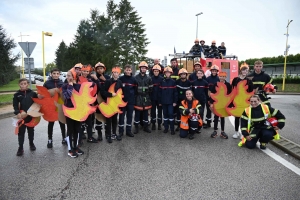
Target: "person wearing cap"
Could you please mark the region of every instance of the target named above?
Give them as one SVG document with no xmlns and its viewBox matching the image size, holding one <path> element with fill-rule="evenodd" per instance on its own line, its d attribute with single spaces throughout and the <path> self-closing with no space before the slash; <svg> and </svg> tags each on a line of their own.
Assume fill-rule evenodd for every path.
<svg viewBox="0 0 300 200">
<path fill-rule="evenodd" d="M 258 95 L 253 95 L 250 99 L 250 107 L 246 108 L 241 117 L 241 128 L 243 136 L 242 140 L 238 146 L 245 145 L 248 149 L 252 149 L 256 147 L 256 144 L 259 140 L 260 144 L 260 149 L 266 149 L 268 142 L 274 139 L 281 139 L 277 131 L 285 126 L 285 117 L 279 110 L 266 105 L 261 102 Z"/>
<path fill-rule="evenodd" d="M 128 64 L 124 66 L 124 76 L 122 76 L 118 79 L 122 81 L 122 89 L 124 97 L 123 96 L 123 101 L 127 103 L 126 107 L 121 108 L 122 113 L 120 114 L 119 115 L 119 135 L 122 137 L 124 133 L 124 119 L 126 114 L 126 135 L 130 137 L 134 137 L 133 133 L 132 132 L 132 122 L 135 99 L 133 98 L 135 95 L 137 84 L 135 79 L 132 75 L 132 66 Z"/>
<path fill-rule="evenodd" d="M 97 89 L 97 93 L 99 96 L 100 94 L 103 100 L 105 98 L 102 93 L 98 93 L 100 92 L 102 87 L 104 87 L 105 81 L 111 78 L 109 76 L 105 74 L 106 68 L 104 64 L 100 62 L 98 62 L 95 66 L 95 74 L 91 74 L 92 79 L 97 85 L 98 91 Z M 103 139 L 102 134 L 102 129 L 104 125 L 105 133 L 105 138 L 107 137 L 106 128 L 106 124 L 103 123 L 96 118 L 96 124 L 95 129 L 97 130 L 98 136 L 97 140 L 100 141 L 104 140 Z M 96 113 L 101 113 L 98 107 L 96 110 Z M 97 104 L 101 103 L 102 102 L 97 102 Z"/>
<path fill-rule="evenodd" d="M 179 131 L 180 129 L 180 124 L 181 114 L 179 108 L 181 101 L 183 101 L 186 97 L 186 91 L 190 89 L 191 83 L 189 80 L 187 80 L 188 71 L 186 69 L 182 68 L 183 69 L 180 69 L 178 74 L 180 78 L 181 79 L 176 80 L 176 84 L 178 96 L 178 99 L 175 111 L 176 111 L 176 124 L 178 125 L 175 131 Z"/>
<path fill-rule="evenodd" d="M 155 65 L 159 65 L 161 69 L 159 74 L 163 77 L 164 73 L 163 75 L 164 66 L 160 64 L 160 59 L 156 58 L 154 60 L 154 65 L 150 68 L 149 72 L 149 76 L 152 77 L 153 77 L 154 74 L 152 69 Z"/>
<path fill-rule="evenodd" d="M 172 58 L 171 61 L 171 67 L 173 72 L 171 76 L 171 77 L 175 82 L 178 78 L 179 80 L 178 71 L 179 73 L 178 62 L 176 58 Z"/>
<path fill-rule="evenodd" d="M 159 105 L 159 88 L 163 79 L 163 76 L 159 75 L 162 70 L 160 66 L 161 65 L 155 65 L 152 67 L 153 75 L 151 78 L 152 78 L 153 88 L 151 95 L 151 101 L 152 105 L 151 110 L 151 116 L 152 130 L 156 130 L 156 120 L 158 124 L 158 130 L 161 130 L 162 118 L 162 107 L 163 106 Z"/>
<path fill-rule="evenodd" d="M 111 98 L 116 96 L 117 94 L 116 95 L 117 90 L 122 88 L 122 83 L 120 79 L 119 81 L 119 76 L 121 72 L 121 70 L 119 66 L 116 66 L 112 68 L 112 76 L 111 78 L 106 80 L 103 88 L 102 86 L 100 92 L 102 95 L 103 93 L 104 101 L 105 102 L 107 103 L 107 98 Z M 116 134 L 118 123 L 117 119 L 118 117 L 118 113 L 117 113 L 110 117 L 107 117 L 106 120 L 106 126 L 107 124 L 106 130 L 107 138 L 106 138 L 108 143 L 112 143 L 112 139 L 117 139 L 118 141 L 122 140 L 122 137 L 121 136 Z M 112 84 L 115 84 L 113 93 L 109 92 L 109 89 Z"/>
<path fill-rule="evenodd" d="M 221 46 L 218 46 L 218 50 L 221 58 L 224 56 L 226 56 L 226 49 L 224 41 L 223 43 L 222 41 Z"/>
<path fill-rule="evenodd" d="M 134 134 L 140 133 L 139 132 L 140 117 L 142 114 L 143 118 L 143 130 L 146 132 L 151 133 L 151 131 L 149 128 L 148 111 L 152 106 L 150 97 L 153 87 L 152 80 L 146 73 L 148 66 L 147 62 L 143 61 L 139 63 L 140 72 L 139 74 L 134 77 L 137 83 L 135 99 L 135 107 L 134 105 L 135 110 L 135 114 L 134 121 L 135 129 Z"/>
<path fill-rule="evenodd" d="M 226 134 L 224 130 L 225 128 L 225 119 L 226 118 L 222 117 L 217 116 L 215 113 L 214 118 L 214 130 L 212 134 L 211 135 L 212 138 L 216 138 L 218 135 L 217 131 L 218 129 L 218 125 L 219 119 L 220 117 L 221 124 L 221 131 L 220 136 L 225 139 L 228 139 L 228 135 Z M 225 84 L 227 89 L 227 95 L 231 93 L 232 89 L 232 86 L 226 81 L 227 73 L 222 71 L 220 73 L 219 71 L 219 76 L 220 82 Z M 216 82 L 212 88 L 211 93 L 216 93 L 217 84 Z M 214 101 L 211 97 L 210 99 L 210 108 L 213 109 L 214 104 L 213 106 Z"/>
<path fill-rule="evenodd" d="M 269 99 L 270 99 L 267 95 L 267 94 L 264 90 L 264 86 L 268 84 L 272 83 L 272 79 L 268 74 L 263 71 L 262 72 L 263 66 L 263 62 L 259 60 L 256 60 L 254 64 L 254 72 L 253 72 L 247 76 L 248 78 L 252 80 L 253 84 L 253 89 L 254 89 L 256 94 L 259 95 L 261 102 L 268 105 L 269 106 L 271 106 Z M 277 92 L 276 91 L 275 89 L 273 93 Z"/>
<path fill-rule="evenodd" d="M 249 71 L 249 67 L 248 64 L 244 63 L 240 65 L 240 72 L 239 76 L 235 77 L 232 81 L 232 89 L 236 88 L 239 82 L 245 80 L 247 81 L 246 86 L 247 84 L 248 88 L 246 92 L 252 92 L 253 90 L 253 85 L 252 81 L 247 78 L 247 75 Z M 240 121 L 240 117 L 235 117 L 235 134 L 232 136 L 235 140 L 236 139 L 243 136 L 242 135 L 239 131 Z"/>
<path fill-rule="evenodd" d="M 85 128 L 87 131 L 87 136 L 88 134 L 87 142 L 90 143 L 98 143 L 98 141 L 92 136 L 93 132 L 93 128 L 94 122 L 93 124 L 94 118 L 94 113 L 93 113 L 89 115 L 86 120 L 81 122 L 81 126 L 79 130 L 79 146 L 81 146 L 83 144 L 82 139 L 85 139 L 84 132 Z M 92 69 L 91 65 L 83 65 L 81 68 L 81 75 L 78 80 L 78 83 L 81 84 L 85 82 L 91 82 L 93 83 L 91 87 L 93 87 L 96 91 L 97 89 L 97 84 L 92 81 L 90 74 L 92 70 Z M 93 77 L 95 76 L 94 74 Z"/>
<path fill-rule="evenodd" d="M 216 41 L 214 40 L 213 40 L 208 52 L 208 56 L 206 57 L 211 58 L 219 58 L 219 53 L 218 49 L 216 45 Z"/>
<path fill-rule="evenodd" d="M 163 110 L 164 122 L 164 133 L 167 133 L 169 129 L 170 128 L 172 136 L 173 135 L 175 134 L 174 125 L 174 108 L 177 104 L 178 98 L 177 90 L 175 80 L 171 79 L 172 69 L 171 67 L 166 67 L 164 70 L 165 77 L 162 81 L 159 90 L 160 88 L 159 95 L 159 104 L 162 105 Z"/>
<path fill-rule="evenodd" d="M 193 71 L 194 70 L 192 74 L 190 74 L 188 79 L 189 79 L 190 82 L 192 82 L 198 79 L 197 74 L 198 70 L 202 69 L 202 67 L 201 63 L 197 61 L 198 62 L 195 62 L 193 67 L 194 67 Z M 206 76 L 205 75 L 201 78 L 206 79 Z"/>
<path fill-rule="evenodd" d="M 199 113 L 202 120 L 203 118 L 204 112 L 206 101 L 207 103 L 208 87 L 208 82 L 203 78 L 204 76 L 204 72 L 202 69 L 198 69 L 200 70 L 196 71 L 197 79 L 191 83 L 191 88 L 194 94 L 194 98 L 198 100 L 198 101 L 201 106 L 200 112 Z M 199 134 L 201 131 L 201 127 L 199 127 L 197 131 Z"/>
<path fill-rule="evenodd" d="M 202 47 L 203 46 L 199 45 L 199 39 L 195 39 L 194 44 L 190 50 L 189 53 L 193 54 L 194 55 L 201 55 L 201 52 L 203 52 Z"/>
<path fill-rule="evenodd" d="M 208 56 L 209 48 L 211 48 L 207 45 L 205 45 L 205 41 L 204 40 L 200 40 L 200 45 L 202 49 L 204 56 L 207 57 Z"/>
<path fill-rule="evenodd" d="M 208 92 L 206 104 L 206 122 L 208 123 L 204 124 L 203 123 L 203 128 L 209 128 L 211 127 L 212 115 L 210 108 L 209 97 L 210 99 L 210 92 L 213 91 L 214 91 L 215 84 L 220 81 L 218 76 L 219 68 L 217 65 L 213 65 L 210 70 L 211 72 L 211 76 L 209 76 L 206 80 L 208 83 Z"/>
</svg>

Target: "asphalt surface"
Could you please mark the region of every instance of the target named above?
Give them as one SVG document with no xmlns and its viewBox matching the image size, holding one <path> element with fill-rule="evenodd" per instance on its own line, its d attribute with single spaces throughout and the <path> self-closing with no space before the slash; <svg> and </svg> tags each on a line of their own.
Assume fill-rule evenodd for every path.
<svg viewBox="0 0 300 200">
<path fill-rule="evenodd" d="M 0 120 L 0 199 L 299 199 L 300 191 L 300 176 L 293 172 L 258 149 L 250 150 L 236 146 L 239 140 L 231 139 L 234 129 L 230 122 L 226 120 L 226 131 L 230 137 L 227 141 L 219 137 L 213 139 L 209 137 L 213 129 L 204 130 L 192 140 L 179 138 L 177 131 L 175 136 L 157 131 L 150 133 L 146 133 L 142 131 L 133 138 L 123 137 L 123 141 L 113 141 L 112 145 L 104 141 L 97 144 L 84 143 L 82 150 L 86 153 L 74 159 L 67 156 L 67 147 L 61 144 L 61 136 L 58 123 L 54 125 L 54 144 L 53 149 L 47 149 L 47 122 L 43 121 L 35 128 L 35 144 L 37 149 L 34 153 L 29 150 L 28 139 L 26 138 L 24 148 L 24 156 L 20 157 L 15 156 L 18 146 L 17 137 L 14 133 L 10 118 Z M 296 139 L 300 127 L 297 118 L 293 119 L 299 112 L 299 96 L 274 96 L 271 101 L 274 108 L 278 105 L 280 109 L 287 117 L 287 126 L 280 133 L 289 139 Z M 300 162 L 271 145 L 267 147 L 300 169 Z"/>
</svg>

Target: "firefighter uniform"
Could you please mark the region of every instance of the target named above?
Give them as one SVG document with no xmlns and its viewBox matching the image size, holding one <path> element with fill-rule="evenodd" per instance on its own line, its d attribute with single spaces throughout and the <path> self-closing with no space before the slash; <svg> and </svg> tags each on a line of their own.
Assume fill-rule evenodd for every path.
<svg viewBox="0 0 300 200">
<path fill-rule="evenodd" d="M 176 82 L 177 91 L 178 95 L 178 101 L 176 107 L 176 111 L 177 117 L 176 121 L 178 125 L 179 126 L 180 126 L 180 122 L 181 114 L 179 110 L 179 105 L 180 107 L 181 101 L 183 101 L 186 97 L 186 92 L 189 88 L 190 90 L 191 84 L 189 80 L 187 80 L 183 81 L 182 79 L 178 79 Z M 177 129 L 176 130 L 177 132 Z"/>
<path fill-rule="evenodd" d="M 165 127 L 164 133 L 167 133 L 170 126 L 171 134 L 175 134 L 174 129 L 174 110 L 173 103 L 177 103 L 178 97 L 177 91 L 176 84 L 174 80 L 170 78 L 165 78 L 161 83 L 160 87 L 159 98 L 159 104 L 161 104 L 163 109 L 164 121 L 164 129 Z M 172 74 L 172 70 L 169 66 L 164 69 L 165 74 L 167 72 L 171 72 Z"/>
<path fill-rule="evenodd" d="M 199 101 L 195 99 L 189 101 L 188 99 L 181 101 L 181 105 L 179 107 L 181 116 L 180 129 L 180 137 L 183 138 L 187 137 L 188 134 L 190 134 L 189 139 L 193 139 L 194 137 L 194 135 L 199 126 L 202 126 L 202 121 L 199 114 L 200 114 L 201 105 L 200 105 Z M 194 109 L 195 113 L 191 114 L 190 113 L 190 109 Z"/>
<path fill-rule="evenodd" d="M 123 136 L 124 132 L 124 123 L 125 113 L 126 115 L 126 135 L 132 137 L 134 136 L 131 131 L 132 129 L 132 121 L 135 99 L 133 98 L 135 95 L 137 84 L 135 78 L 131 76 L 124 75 L 118 79 L 121 80 L 122 84 L 122 89 L 124 97 L 123 100 L 128 103 L 127 104 L 124 108 L 121 108 L 122 112 L 123 113 L 119 114 L 119 135 L 122 136 Z"/>
<path fill-rule="evenodd" d="M 267 96 L 266 92 L 263 89 L 263 87 L 267 84 L 272 82 L 272 80 L 270 76 L 263 71 L 259 74 L 253 72 L 247 76 L 249 77 L 253 77 L 252 79 L 253 85 L 253 89 L 256 90 L 257 90 L 257 94 L 258 94 L 262 102 L 263 103 L 268 105 L 271 106 L 269 99 Z"/>
<path fill-rule="evenodd" d="M 278 110 L 268 106 L 264 104 L 261 104 L 256 107 L 250 107 L 246 108 L 241 117 L 241 127 L 242 133 L 244 137 L 239 145 L 240 146 L 244 144 L 247 148 L 251 149 L 255 148 L 258 139 L 261 144 L 261 148 L 264 149 L 265 144 L 272 140 L 274 136 L 278 137 L 277 133 L 268 121 L 269 118 L 273 117 L 277 118 L 278 123 L 277 128 L 282 129 L 285 125 L 285 116 Z M 248 141 L 244 138 L 249 135 L 252 139 Z"/>
<path fill-rule="evenodd" d="M 151 112 L 151 116 L 152 130 L 155 130 L 155 124 L 157 120 L 159 130 L 161 130 L 162 118 L 162 106 L 159 105 L 159 94 L 161 83 L 163 79 L 163 78 L 161 75 L 155 76 L 153 74 L 152 79 L 153 89 L 151 95 L 151 101 L 152 105 Z M 156 112 L 157 110 L 157 114 Z"/>
<path fill-rule="evenodd" d="M 200 105 L 201 105 L 201 109 L 199 114 L 200 114 L 202 120 L 203 118 L 205 105 L 207 101 L 208 91 L 208 82 L 202 78 L 203 79 L 198 79 L 198 78 L 193 82 L 191 83 L 191 87 L 194 94 L 194 97 L 198 100 Z"/>
</svg>

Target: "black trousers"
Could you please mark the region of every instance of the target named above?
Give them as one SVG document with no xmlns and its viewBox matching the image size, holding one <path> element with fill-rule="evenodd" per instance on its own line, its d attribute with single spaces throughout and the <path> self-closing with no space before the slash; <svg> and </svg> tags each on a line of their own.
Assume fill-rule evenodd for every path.
<svg viewBox="0 0 300 200">
<path fill-rule="evenodd" d="M 208 103 L 209 99 L 206 103 L 206 112 L 207 110 L 206 115 L 206 120 L 207 124 L 210 124 L 212 120 L 212 113 L 210 109 L 210 105 Z"/>
<path fill-rule="evenodd" d="M 250 141 L 246 141 L 245 144 L 245 146 L 250 149 L 252 149 L 256 147 L 256 144 L 259 139 L 260 144 L 261 143 L 267 143 L 272 140 L 273 140 L 274 132 L 274 130 L 270 129 L 264 129 L 260 130 L 260 131 L 254 139 L 253 137 Z"/>
<path fill-rule="evenodd" d="M 157 100 L 153 100 L 152 102 L 151 100 L 152 105 L 151 110 L 151 123 L 154 124 L 156 123 L 156 120 L 158 124 L 161 124 L 162 122 L 162 106 L 159 106 L 159 104 Z M 157 115 L 157 119 L 156 117 Z"/>
<path fill-rule="evenodd" d="M 23 148 L 23 147 L 25 136 L 26 128 L 28 132 L 28 137 L 30 144 L 32 144 L 34 139 L 34 127 L 29 127 L 23 124 L 23 126 L 22 124 L 19 128 L 18 137 L 19 147 L 22 148 Z"/>
<path fill-rule="evenodd" d="M 66 117 L 67 129 L 67 133 L 69 141 L 68 142 L 70 145 L 71 149 L 69 149 L 69 150 L 73 149 L 77 147 L 78 141 L 79 130 L 81 123 L 80 121 L 76 121 L 70 118 Z M 72 138 L 73 140 L 73 145 L 72 142 Z"/>
<path fill-rule="evenodd" d="M 79 138 L 80 136 L 79 140 L 81 140 L 84 133 L 85 128 L 87 128 L 88 139 L 89 138 L 91 138 L 93 133 L 92 134 L 93 120 L 93 115 L 95 114 L 90 114 L 85 121 L 81 122 L 81 125 L 79 129 Z"/>
<path fill-rule="evenodd" d="M 116 131 L 118 124 L 117 120 L 118 114 L 113 115 L 112 117 L 108 118 L 106 118 L 106 122 L 107 136 L 110 137 L 112 133 L 115 134 L 116 134 Z"/>
<path fill-rule="evenodd" d="M 237 132 L 239 128 L 240 122 L 240 117 L 235 117 L 235 131 Z"/>
<path fill-rule="evenodd" d="M 149 121 L 148 120 L 148 110 L 142 110 L 144 111 L 137 110 L 135 109 L 134 125 L 136 126 L 140 124 L 140 120 L 142 117 L 143 121 L 143 126 L 147 125 L 145 126 L 148 126 Z"/>
<path fill-rule="evenodd" d="M 53 135 L 53 131 L 54 123 L 56 122 L 49 122 L 48 125 L 48 139 L 51 140 L 52 140 Z M 62 139 L 64 139 L 66 137 L 65 132 L 66 132 L 65 125 L 66 124 L 64 124 L 59 121 L 59 123 L 62 135 Z"/>
<path fill-rule="evenodd" d="M 124 120 L 126 114 L 126 133 L 130 133 L 132 128 L 132 121 L 133 115 L 134 105 L 130 104 L 127 104 L 126 107 L 122 108 L 121 109 L 122 113 L 120 114 L 119 115 L 119 133 L 124 133 Z"/>
<path fill-rule="evenodd" d="M 221 131 L 224 131 L 225 125 L 225 118 L 224 117 L 220 117 L 216 115 L 214 117 L 214 130 L 217 130 L 218 126 L 219 117 L 221 121 Z"/>
</svg>

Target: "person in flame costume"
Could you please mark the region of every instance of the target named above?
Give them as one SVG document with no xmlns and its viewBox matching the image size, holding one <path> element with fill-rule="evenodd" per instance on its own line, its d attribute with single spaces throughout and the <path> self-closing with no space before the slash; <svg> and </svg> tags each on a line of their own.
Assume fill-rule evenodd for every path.
<svg viewBox="0 0 300 200">
<path fill-rule="evenodd" d="M 265 149 L 268 142 L 274 139 L 280 139 L 279 135 L 278 130 L 283 128 L 285 125 L 285 117 L 280 111 L 269 106 L 261 102 L 261 101 L 258 95 L 253 95 L 250 99 L 251 106 L 245 109 L 241 117 L 241 128 L 243 136 L 242 140 L 239 144 L 239 146 L 245 145 L 247 148 L 251 149 L 255 148 L 258 141 L 260 142 L 260 149 Z"/>
<path fill-rule="evenodd" d="M 202 126 L 202 120 L 200 116 L 200 112 L 201 106 L 198 100 L 194 99 L 193 92 L 189 89 L 190 90 L 186 90 L 185 95 L 186 95 L 185 99 L 181 101 L 181 103 L 179 107 L 181 115 L 180 132 L 180 137 L 183 138 L 187 137 L 189 133 L 189 139 L 194 139 L 194 135 L 199 126 Z"/>
<path fill-rule="evenodd" d="M 158 130 L 161 130 L 162 118 L 162 106 L 159 105 L 159 88 L 163 79 L 164 78 L 160 75 L 161 69 L 160 65 L 154 65 L 152 68 L 153 73 L 152 80 L 153 86 L 153 90 L 151 94 L 151 101 L 152 105 L 151 110 L 151 116 L 152 130 L 156 130 L 156 127 L 155 124 L 157 120 L 158 126 Z M 157 110 L 157 115 L 156 113 Z"/>
<path fill-rule="evenodd" d="M 135 99 L 133 98 L 135 95 L 137 84 L 135 79 L 132 75 L 132 69 L 131 65 L 127 64 L 124 68 L 124 76 L 122 76 L 118 79 L 122 82 L 122 89 L 124 97 L 123 100 L 128 103 L 125 107 L 121 108 L 122 113 L 120 114 L 119 115 L 119 135 L 122 137 L 124 133 L 124 119 L 126 114 L 126 135 L 130 137 L 134 137 L 133 133 L 132 132 L 132 122 Z"/>
<path fill-rule="evenodd" d="M 80 149 L 79 149 L 78 145 L 79 127 L 80 129 L 81 122 L 66 116 L 67 131 L 67 135 L 68 135 L 66 138 L 68 146 L 68 155 L 73 158 L 75 158 L 85 153 Z M 62 93 L 65 100 L 64 103 L 64 107 L 62 108 L 67 108 L 71 109 L 75 107 L 71 99 L 74 90 L 78 92 L 79 92 L 80 88 L 80 84 L 77 83 L 77 74 L 75 68 L 73 68 L 67 72 L 67 76 L 66 80 L 69 82 L 64 84 L 62 87 Z"/>
<path fill-rule="evenodd" d="M 170 127 L 171 133 L 173 135 L 175 134 L 174 125 L 174 108 L 177 104 L 178 98 L 177 90 L 175 81 L 170 77 L 173 72 L 171 67 L 166 67 L 164 70 L 165 77 L 161 83 L 160 87 L 159 98 L 159 104 L 162 105 L 164 118 L 164 133 L 167 133 Z"/>
<path fill-rule="evenodd" d="M 245 80 L 247 81 L 246 85 L 248 85 L 247 93 L 248 92 L 252 92 L 253 90 L 253 85 L 252 81 L 247 78 L 247 75 L 249 71 L 249 67 L 248 64 L 244 63 L 240 66 L 240 72 L 239 76 L 234 78 L 232 81 L 232 89 L 236 88 L 239 82 Z M 243 136 L 242 135 L 239 131 L 240 121 L 240 117 L 235 117 L 235 133 L 232 137 L 235 139 L 236 139 Z"/>
<path fill-rule="evenodd" d="M 95 75 L 91 74 L 92 79 L 97 85 L 97 94 L 102 96 L 101 97 L 102 99 L 106 98 L 100 93 L 101 89 L 102 87 L 103 89 L 106 80 L 110 79 L 110 77 L 108 75 L 104 74 L 106 70 L 106 68 L 104 64 L 100 62 L 98 62 L 95 66 L 95 70 L 96 74 Z M 98 136 L 97 140 L 100 141 L 104 140 L 103 139 L 102 134 L 102 129 L 104 126 L 105 132 L 105 137 L 107 137 L 106 128 L 106 124 L 100 121 L 96 118 L 96 124 L 95 129 L 97 130 Z M 98 114 L 100 114 L 100 111 L 97 107 L 96 112 Z M 102 102 L 96 102 L 99 104 Z"/>
<path fill-rule="evenodd" d="M 81 126 L 79 130 L 79 142 L 81 146 L 83 143 L 82 141 L 84 133 L 84 130 L 87 129 L 87 136 L 88 134 L 87 142 L 90 143 L 98 143 L 98 141 L 92 136 L 93 132 L 93 125 L 94 117 L 94 113 L 93 113 L 89 115 L 85 121 L 81 122 Z M 83 65 L 81 69 L 81 76 L 79 76 L 78 83 L 81 84 L 85 82 L 90 82 L 92 83 L 91 87 L 92 87 L 94 92 L 93 93 L 92 95 L 95 96 L 97 91 L 97 84 L 94 83 L 91 78 L 95 79 L 95 74 L 90 75 L 92 69 L 91 65 Z"/>
<path fill-rule="evenodd" d="M 118 89 L 122 89 L 122 83 L 120 79 L 119 81 L 119 76 L 121 71 L 120 67 L 116 66 L 112 68 L 112 78 L 109 79 L 105 81 L 104 87 L 102 87 L 100 93 L 103 94 L 105 103 L 108 103 L 109 100 L 107 99 L 117 96 L 117 93 Z M 106 126 L 107 137 L 107 141 L 108 143 L 112 143 L 112 139 L 116 139 L 119 141 L 123 138 L 115 132 L 117 132 L 118 120 L 117 122 L 118 113 L 116 113 L 109 117 L 106 117 L 106 122 L 107 128 Z M 114 86 L 114 91 L 110 91 L 109 89 L 113 84 Z M 106 114 L 104 113 L 103 113 L 104 115 Z"/>
<path fill-rule="evenodd" d="M 221 132 L 220 136 L 225 139 L 228 139 L 228 135 L 226 134 L 224 130 L 225 130 L 225 119 L 224 117 L 219 117 L 219 116 L 215 114 L 214 117 L 214 130 L 212 134 L 211 135 L 212 138 L 216 138 L 218 136 L 217 129 L 218 131 L 218 126 L 219 118 L 220 118 L 221 124 Z M 227 95 L 229 95 L 230 94 L 232 90 L 232 86 L 226 81 L 227 73 L 225 72 L 219 72 L 219 76 L 220 82 L 226 85 L 227 91 Z M 212 93 L 216 93 L 217 92 L 217 88 L 218 86 L 216 82 L 214 85 L 214 86 L 211 91 Z M 214 101 L 211 97 L 210 100 L 210 108 L 213 109 L 214 103 L 213 105 Z"/>
<path fill-rule="evenodd" d="M 176 110 L 179 112 L 176 112 L 177 116 L 176 117 L 176 121 L 178 126 L 177 127 L 175 130 L 175 131 L 179 131 L 180 130 L 181 112 L 179 111 L 179 107 L 181 103 L 186 97 L 186 95 L 185 94 L 188 89 L 190 89 L 191 84 L 189 80 L 187 80 L 187 77 L 188 73 L 186 69 L 183 68 L 179 70 L 178 74 L 180 78 L 181 79 L 176 80 L 176 84 L 178 96 L 178 100 L 175 111 Z"/>
<path fill-rule="evenodd" d="M 151 109 L 151 101 L 150 97 L 153 87 L 152 80 L 148 75 L 147 77 L 146 72 L 148 68 L 148 64 L 144 61 L 143 61 L 139 63 L 140 73 L 137 75 L 135 77 L 137 83 L 135 99 L 135 107 L 134 105 L 135 111 L 135 116 L 134 121 L 135 129 L 134 134 L 140 133 L 139 132 L 140 117 L 142 114 L 143 118 L 143 130 L 146 132 L 151 133 L 151 131 L 149 128 L 148 114 L 148 110 Z"/>
</svg>

